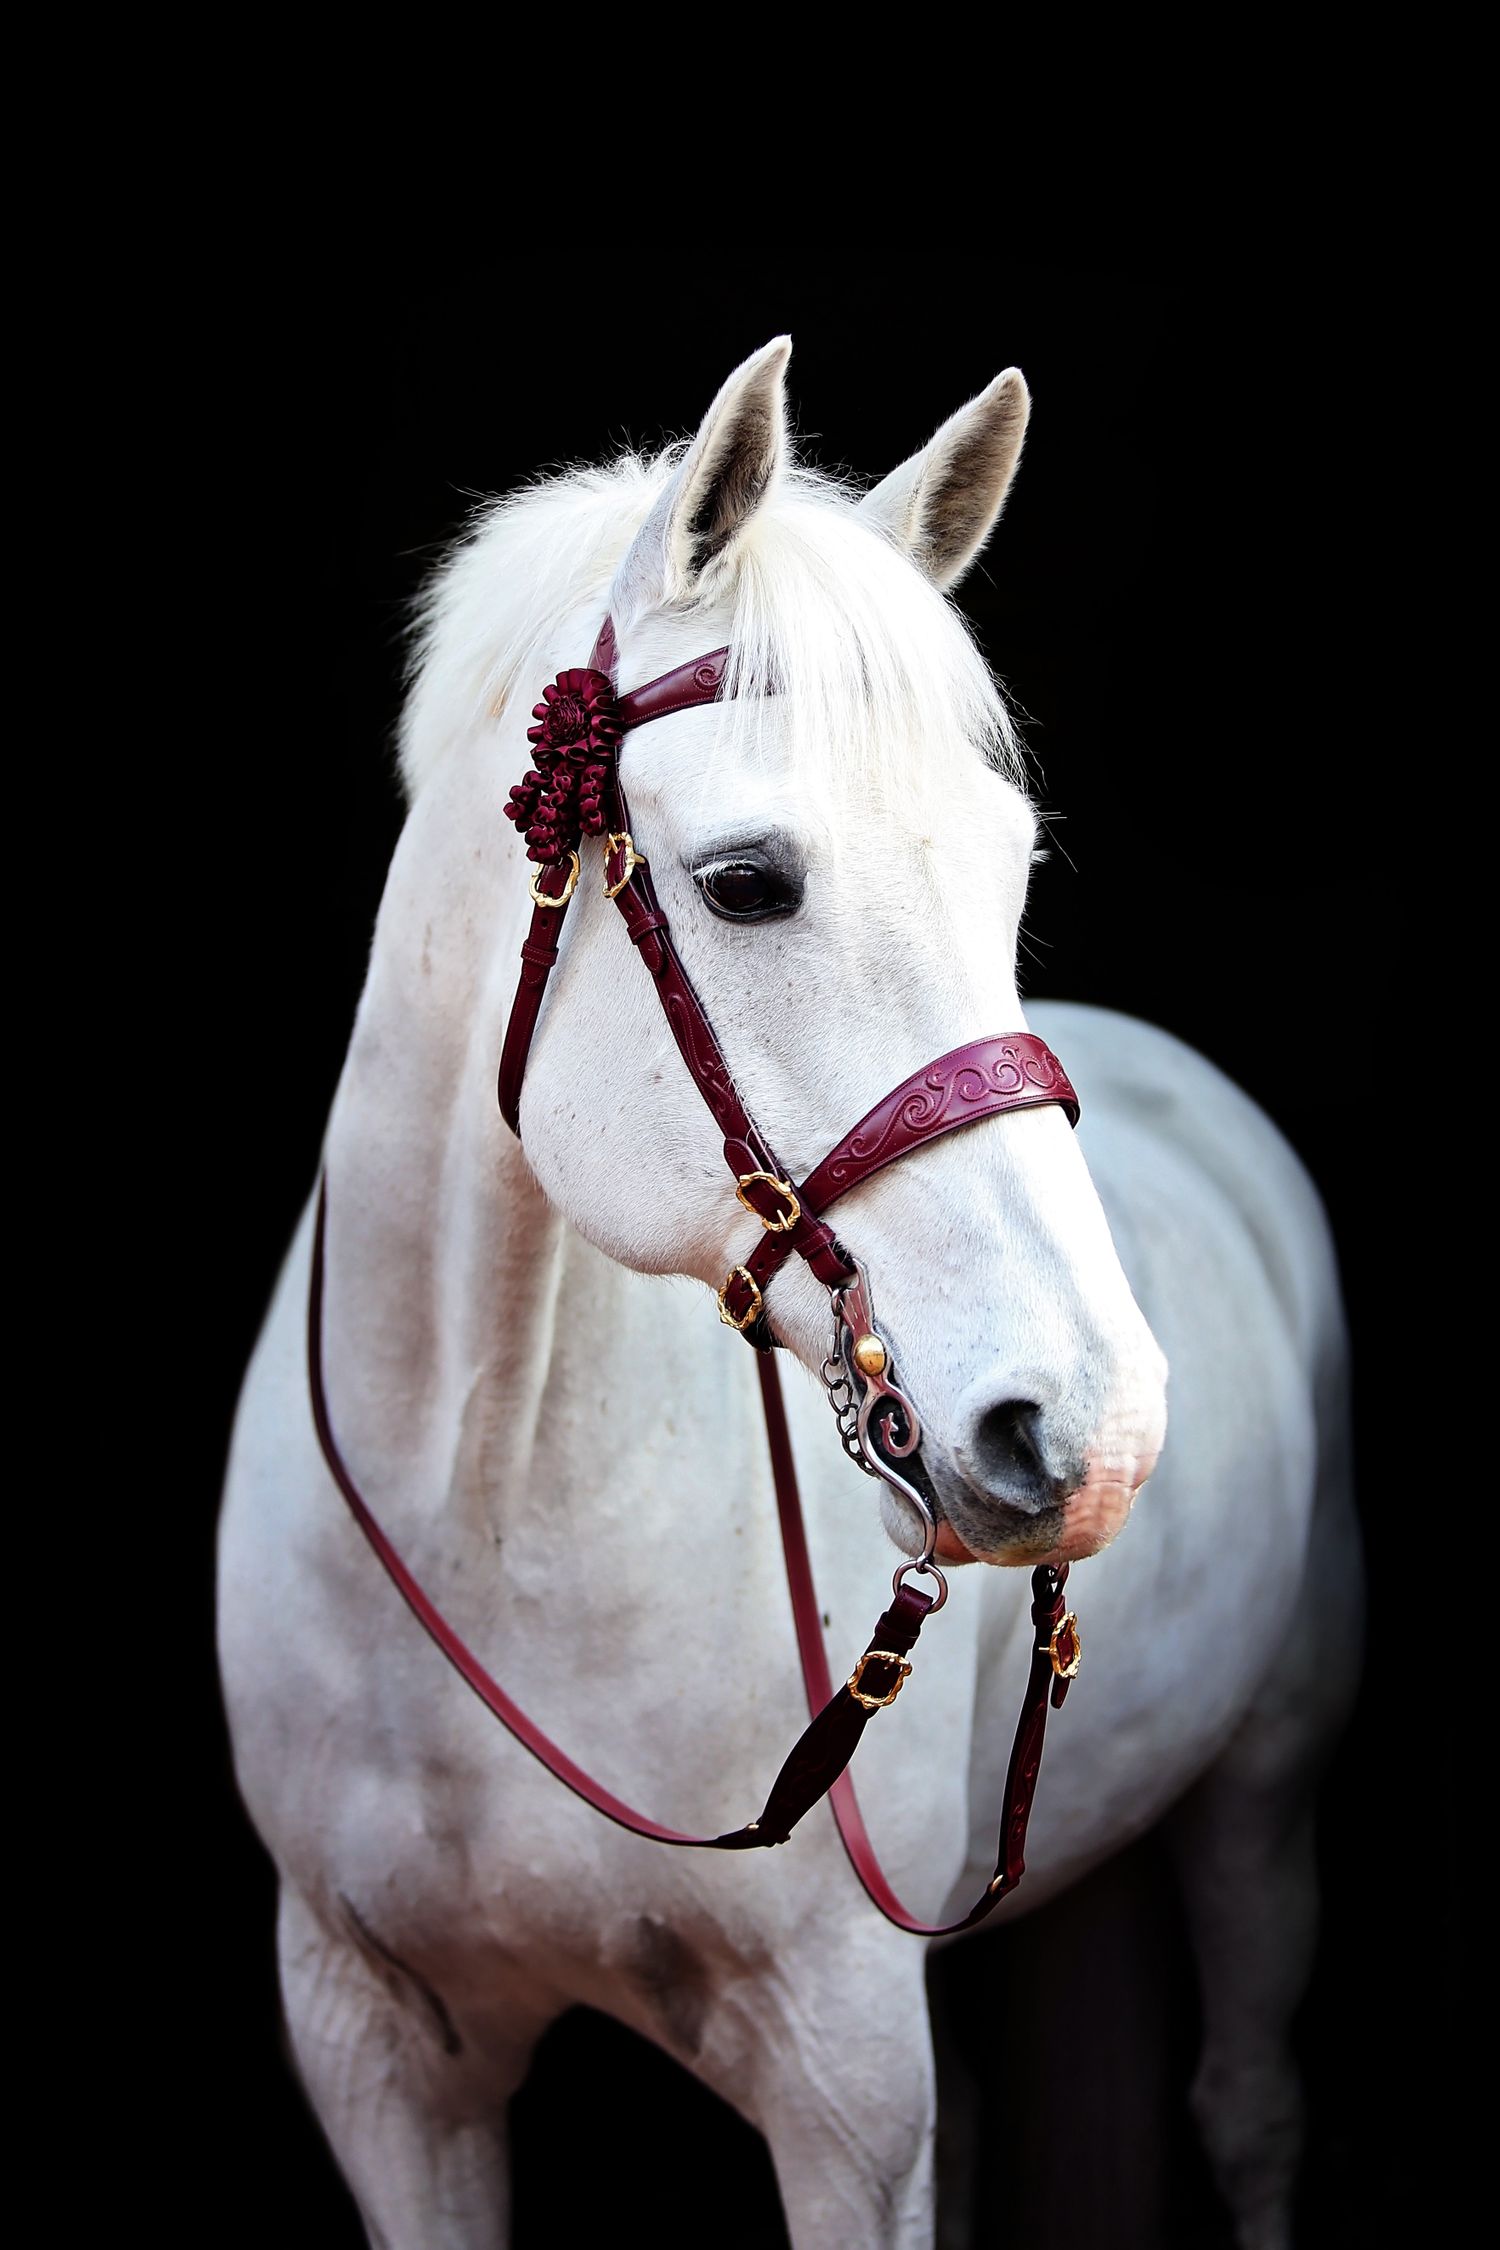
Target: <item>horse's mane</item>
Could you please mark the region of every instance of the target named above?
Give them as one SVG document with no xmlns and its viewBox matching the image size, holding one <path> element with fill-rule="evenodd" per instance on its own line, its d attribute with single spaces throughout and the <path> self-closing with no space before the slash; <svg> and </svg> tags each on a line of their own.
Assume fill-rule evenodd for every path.
<svg viewBox="0 0 1500 2250">
<path fill-rule="evenodd" d="M 929 786 L 945 788 L 983 759 L 1023 787 L 1023 754 L 999 692 L 957 611 L 858 507 L 859 489 L 823 473 L 794 468 L 780 478 L 702 589 L 705 604 L 732 605 L 730 693 L 774 679 L 779 712 L 796 711 L 798 772 L 815 796 L 852 784 L 886 801 L 899 802 Z M 448 747 L 517 690 L 530 702 L 561 662 L 584 663 L 589 647 L 559 651 L 559 631 L 574 617 L 590 641 L 631 541 L 682 457 L 680 445 L 650 457 L 627 451 L 606 465 L 569 469 L 481 507 L 418 599 L 410 691 L 400 730 L 401 767 L 408 794 L 415 797 Z M 768 704 L 748 691 L 731 703 L 730 739 L 752 735 Z"/>
</svg>

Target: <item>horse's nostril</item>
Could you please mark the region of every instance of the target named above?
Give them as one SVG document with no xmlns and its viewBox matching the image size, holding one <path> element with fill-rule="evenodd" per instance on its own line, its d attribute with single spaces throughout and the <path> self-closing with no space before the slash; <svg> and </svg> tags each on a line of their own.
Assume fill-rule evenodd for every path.
<svg viewBox="0 0 1500 2250">
<path fill-rule="evenodd" d="M 968 1447 L 970 1472 L 985 1488 L 1010 1505 L 1039 1510 L 1057 1498 L 1056 1481 L 1047 1471 L 1041 1429 L 1042 1408 L 1033 1401 L 1009 1400 L 989 1408 L 977 1420 Z"/>
</svg>

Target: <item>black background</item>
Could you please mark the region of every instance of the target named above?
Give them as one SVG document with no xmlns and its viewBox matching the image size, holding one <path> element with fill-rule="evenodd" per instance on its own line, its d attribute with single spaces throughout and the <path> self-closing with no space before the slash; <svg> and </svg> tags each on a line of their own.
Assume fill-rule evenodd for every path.
<svg viewBox="0 0 1500 2250">
<path fill-rule="evenodd" d="M 1389 1426 L 1373 1115 L 1362 1090 L 1375 1041 L 1370 969 L 1401 942 L 1377 921 L 1367 765 L 1396 648 L 1372 644 L 1357 594 L 1384 537 L 1369 488 L 1383 411 L 1369 381 L 1378 311 L 1370 292 L 1311 274 L 992 263 L 985 276 L 893 255 L 880 273 L 824 283 L 794 247 L 761 243 L 673 301 L 570 291 L 559 259 L 481 261 L 439 277 L 407 259 L 287 251 L 202 284 L 171 365 L 168 417 L 181 419 L 157 486 L 172 586 L 156 627 L 180 693 L 197 848 L 177 858 L 173 951 L 161 972 L 184 1076 L 175 1148 L 192 1200 L 182 1267 L 195 1305 L 187 1481 L 173 1553 L 197 1668 L 174 1683 L 190 1809 L 189 1866 L 163 1941 L 188 1965 L 196 1997 L 193 2063 L 173 2097 L 204 2166 L 232 2188 L 214 2240 L 355 2246 L 357 2223 L 283 2060 L 273 1984 L 270 1872 L 234 1797 L 211 1658 L 213 1512 L 234 1395 L 285 1241 L 313 1173 L 400 813 L 392 750 L 404 605 L 470 502 L 542 467 L 691 429 L 730 368 L 777 331 L 793 334 L 790 394 L 805 453 L 871 476 L 890 467 L 1004 365 L 1021 364 L 1034 394 L 1031 439 L 1003 524 L 959 598 L 1021 710 L 1055 844 L 1032 889 L 1022 989 L 1110 1004 L 1158 1021 L 1205 1051 L 1259 1099 L 1309 1164 L 1338 1233 L 1350 1306 L 1372 1623 L 1365 1693 L 1324 1795 L 1325 1933 L 1299 2035 L 1312 2096 L 1305 2238 L 1332 2247 L 1399 2238 L 1422 2139 L 1415 2070 L 1429 1946 L 1390 1897 L 1393 1814 L 1419 1735 L 1407 1705 L 1409 1544 L 1381 1474 Z M 979 2202 L 994 2237 L 1033 2242 L 1059 2221 L 1072 2250 L 1227 2242 L 1184 2116 L 1196 2003 L 1158 1848 L 1150 1839 L 1066 1901 L 948 1962 L 994 2131 Z M 757 2140 L 663 2058 L 584 2016 L 554 2031 L 517 2106 L 517 2245 L 532 2250 L 648 2199 L 656 2244 L 777 2242 L 774 2184 Z"/>
</svg>

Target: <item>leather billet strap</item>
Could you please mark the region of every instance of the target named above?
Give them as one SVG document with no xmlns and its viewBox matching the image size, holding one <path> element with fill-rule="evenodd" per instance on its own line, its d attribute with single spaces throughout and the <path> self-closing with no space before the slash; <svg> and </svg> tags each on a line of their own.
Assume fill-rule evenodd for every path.
<svg viewBox="0 0 1500 2250">
<path fill-rule="evenodd" d="M 530 928 L 521 948 L 522 967 L 504 1038 L 498 1081 L 498 1102 L 505 1122 L 519 1138 L 519 1102 L 524 1071 L 547 982 L 558 958 L 558 940 L 568 901 L 562 899 L 553 909 L 534 904 Z M 547 870 L 538 878 L 538 889 L 552 896 L 562 889 L 562 877 L 557 870 Z"/>
<path fill-rule="evenodd" d="M 895 1925 L 914 1934 L 941 1935 L 967 1928 L 987 1915 L 1023 1873 L 1025 1835 L 1042 1752 L 1050 1684 L 1055 1705 L 1068 1686 L 1048 1654 L 1048 1638 L 1062 1621 L 1066 1564 L 1033 1572 L 1033 1622 L 1037 1639 L 1008 1773 L 995 1875 L 974 1907 L 958 1920 L 941 1926 L 922 1923 L 907 1912 L 883 1876 L 845 1770 L 873 1713 L 894 1701 L 933 1597 L 897 1579 L 897 1589 L 849 1680 L 835 1692 L 830 1678 L 776 1365 L 766 1356 L 759 1363 L 778 1512 L 811 1722 L 788 1755 L 756 1820 L 716 1836 L 680 1832 L 641 1814 L 590 1776 L 513 1701 L 440 1612 L 402 1559 L 364 1500 L 335 1437 L 326 1391 L 322 1343 L 328 1197 L 326 1181 L 320 1182 L 311 1262 L 307 1326 L 307 1364 L 314 1425 L 324 1460 L 355 1522 L 415 1618 L 485 1707 L 550 1773 L 595 1810 L 630 1832 L 665 1844 L 735 1851 L 770 1847 L 786 1841 L 799 1820 L 828 1794 L 847 1854 L 870 1899 Z"/>
</svg>

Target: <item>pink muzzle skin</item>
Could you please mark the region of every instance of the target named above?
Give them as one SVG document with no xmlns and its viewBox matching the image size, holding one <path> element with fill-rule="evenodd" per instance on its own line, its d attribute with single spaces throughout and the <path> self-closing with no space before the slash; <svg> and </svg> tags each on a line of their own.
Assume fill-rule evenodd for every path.
<svg viewBox="0 0 1500 2250">
<path fill-rule="evenodd" d="M 1138 1494 L 1154 1470 L 1159 1454 L 1154 1450 L 1129 1471 L 1097 1460 L 1090 1463 L 1083 1484 L 1058 1507 L 1045 1512 L 1050 1519 L 1060 1519 L 1060 1536 L 1045 1548 L 1019 1541 L 1015 1555 L 984 1556 L 973 1553 L 947 1520 L 939 1520 L 933 1552 L 941 1563 L 952 1566 L 988 1561 L 1001 1567 L 1032 1567 L 1039 1563 L 1055 1565 L 1088 1559 L 1109 1545 L 1125 1525 Z"/>
</svg>

